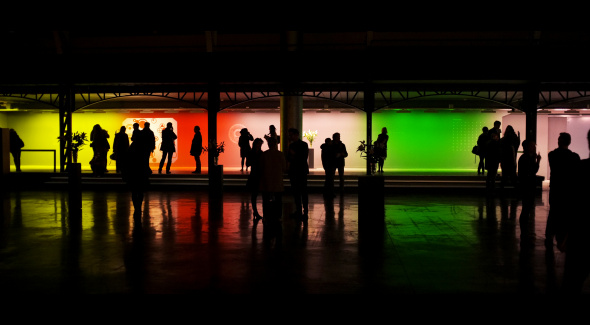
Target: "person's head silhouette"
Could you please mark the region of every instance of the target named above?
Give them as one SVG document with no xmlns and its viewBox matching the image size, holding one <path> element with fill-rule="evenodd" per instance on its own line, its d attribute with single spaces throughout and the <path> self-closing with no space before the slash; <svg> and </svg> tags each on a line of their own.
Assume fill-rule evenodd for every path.
<svg viewBox="0 0 590 325">
<path fill-rule="evenodd" d="M 288 134 L 290 141 L 297 141 L 299 138 L 299 131 L 297 129 L 293 128 L 289 128 L 288 133 Z"/>
<path fill-rule="evenodd" d="M 333 141 L 338 142 L 340 142 L 340 133 L 336 132 L 335 134 L 334 132 L 332 139 L 333 137 Z"/>
<path fill-rule="evenodd" d="M 567 149 L 571 143 L 571 136 L 569 133 L 563 132 L 559 134 L 558 141 L 558 147 Z"/>
<path fill-rule="evenodd" d="M 253 142 L 252 148 L 256 151 L 262 150 L 261 149 L 261 147 L 263 143 L 263 140 L 260 138 L 256 138 Z"/>
</svg>

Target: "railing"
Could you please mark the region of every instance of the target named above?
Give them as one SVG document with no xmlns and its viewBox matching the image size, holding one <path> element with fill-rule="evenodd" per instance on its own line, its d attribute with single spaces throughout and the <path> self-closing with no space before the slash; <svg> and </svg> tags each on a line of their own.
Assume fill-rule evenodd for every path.
<svg viewBox="0 0 590 325">
<path fill-rule="evenodd" d="M 54 174 L 56 171 L 56 150 L 54 149 L 21 149 L 21 152 L 27 151 L 28 152 L 53 152 L 54 168 Z"/>
</svg>

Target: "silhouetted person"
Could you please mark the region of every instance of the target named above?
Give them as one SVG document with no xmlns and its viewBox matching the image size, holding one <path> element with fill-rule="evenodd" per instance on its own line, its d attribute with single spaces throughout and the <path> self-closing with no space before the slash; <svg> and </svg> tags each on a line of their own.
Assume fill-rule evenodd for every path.
<svg viewBox="0 0 590 325">
<path fill-rule="evenodd" d="M 571 134 L 563 132 L 558 136 L 558 148 L 548 153 L 548 158 L 550 169 L 549 204 L 550 208 L 547 220 L 545 235 L 545 243 L 547 247 L 553 247 L 554 238 L 561 242 L 565 233 L 565 221 L 568 216 L 575 212 L 571 210 L 572 204 L 571 200 L 574 194 L 573 189 L 575 179 L 577 176 L 575 172 L 579 164 L 580 160 L 579 155 L 568 148 L 571 143 Z"/>
<path fill-rule="evenodd" d="M 580 161 L 576 170 L 576 178 L 574 196 L 571 201 L 575 206 L 575 211 L 567 218 L 566 225 L 567 237 L 562 244 L 562 248 L 565 252 L 566 257 L 564 265 L 563 288 L 565 293 L 572 294 L 577 294 L 581 293 L 585 281 L 590 273 L 590 212 L 588 200 L 590 197 L 590 159 L 584 159 Z M 590 130 L 587 134 L 587 140 L 590 149 Z"/>
<path fill-rule="evenodd" d="M 196 169 L 191 173 L 201 173 L 201 162 L 200 157 L 202 153 L 203 148 L 202 145 L 202 137 L 199 126 L 195 126 L 194 129 L 194 133 L 195 133 L 191 144 L 190 155 L 194 157 L 196 165 Z"/>
<path fill-rule="evenodd" d="M 132 202 L 135 210 L 134 215 L 135 221 L 140 221 L 144 192 L 149 184 L 149 171 L 145 168 L 147 147 L 144 142 L 144 134 L 137 129 L 138 132 L 132 136 L 133 141 L 127 150 L 126 159 L 124 160 L 123 177 L 131 192 Z"/>
<path fill-rule="evenodd" d="M 290 179 L 291 189 L 294 197 L 295 205 L 295 210 L 292 216 L 306 220 L 308 217 L 308 195 L 307 180 L 309 172 L 308 159 L 309 151 L 308 144 L 300 139 L 299 130 L 292 128 L 288 129 L 289 145 L 287 155 L 288 170 Z"/>
<path fill-rule="evenodd" d="M 539 169 L 539 164 L 541 159 L 540 155 L 536 153 L 536 143 L 531 140 L 525 140 L 523 143 L 523 153 L 518 161 L 518 185 L 522 200 L 522 208 L 520 216 L 521 220 L 529 218 L 534 209 L 534 204 L 535 192 L 537 181 L 536 175 Z"/>
<path fill-rule="evenodd" d="M 493 125 L 493 126 L 488 132 L 492 133 L 494 132 L 498 134 L 498 138 L 501 138 L 501 122 L 497 120 L 496 120 Z"/>
<path fill-rule="evenodd" d="M 161 148 L 160 149 L 162 152 L 162 157 L 159 166 L 158 173 L 161 173 L 165 161 L 167 156 L 168 160 L 166 166 L 166 174 L 171 174 L 170 170 L 172 162 L 172 158 L 175 151 L 176 153 L 175 144 L 175 140 L 178 138 L 173 129 L 173 126 L 171 122 L 168 122 L 166 128 L 161 132 L 162 134 Z"/>
<path fill-rule="evenodd" d="M 261 173 L 260 170 L 260 160 L 263 152 L 261 148 L 263 143 L 263 139 L 257 138 L 253 141 L 252 150 L 248 154 L 246 161 L 246 166 L 250 168 L 250 173 L 248 177 L 246 186 L 251 193 L 251 201 L 253 213 L 253 220 L 256 221 L 262 218 L 258 211 L 257 206 L 257 199 L 259 191 Z"/>
<path fill-rule="evenodd" d="M 280 147 L 280 137 L 281 136 L 277 135 L 276 129 L 274 125 L 270 125 L 269 128 L 269 134 L 268 134 L 264 136 L 267 141 L 269 137 L 272 137 L 276 139 L 276 142 L 279 149 Z"/>
<path fill-rule="evenodd" d="M 377 139 L 374 143 L 374 154 L 377 160 L 378 166 L 378 172 L 383 173 L 384 162 L 387 157 L 387 145 L 389 137 L 387 134 L 387 130 L 384 126 L 382 129 L 382 133 L 378 135 Z"/>
<path fill-rule="evenodd" d="M 115 156 L 116 168 L 116 173 L 121 173 L 124 167 L 127 150 L 128 150 L 130 143 L 128 135 L 126 133 L 126 127 L 121 125 L 119 132 L 115 134 L 113 144 L 113 152 Z"/>
<path fill-rule="evenodd" d="M 17 133 L 14 129 L 10 129 L 9 132 L 9 150 L 12 154 L 16 170 L 16 172 L 21 172 L 21 150 L 24 146 L 24 143 Z"/>
<path fill-rule="evenodd" d="M 139 141 L 137 140 L 142 141 L 140 140 L 139 140 L 141 136 L 141 131 L 139 128 L 139 123 L 133 123 L 133 128 L 131 140 L 132 142 Z"/>
<path fill-rule="evenodd" d="M 153 132 L 150 128 L 150 123 L 145 121 L 143 130 L 141 130 L 143 139 L 142 141 L 145 147 L 144 158 L 144 164 L 150 175 L 152 173 L 151 169 L 149 165 L 150 161 L 150 157 L 155 149 L 155 136 Z"/>
<path fill-rule="evenodd" d="M 482 132 L 479 136 L 477 142 L 478 150 L 477 154 L 479 157 L 478 171 L 478 175 L 484 175 L 485 173 L 485 164 L 486 146 L 490 138 L 487 127 L 483 127 Z"/>
<path fill-rule="evenodd" d="M 516 158 L 517 154 L 520 144 L 520 133 L 516 134 L 512 126 L 508 125 L 506 128 L 504 135 L 500 140 L 500 147 L 501 153 L 500 160 L 500 164 L 502 171 L 501 184 L 503 186 L 509 183 L 516 186 L 517 176 L 516 167 Z"/>
<path fill-rule="evenodd" d="M 341 142 L 340 133 L 334 133 L 332 138 L 332 142 L 334 146 L 335 154 L 336 169 L 338 170 L 339 180 L 339 187 L 342 195 L 344 188 L 344 173 L 345 159 L 348 155 L 345 144 Z"/>
<path fill-rule="evenodd" d="M 250 141 L 254 141 L 253 137 L 247 129 L 248 128 L 244 128 L 240 130 L 240 135 L 238 139 L 238 145 L 240 149 L 241 165 L 241 171 L 243 171 L 246 158 L 251 150 Z M 248 170 L 248 166 L 246 166 L 246 171 Z"/>
<path fill-rule="evenodd" d="M 496 177 L 500 161 L 500 153 L 499 136 L 497 132 L 490 132 L 490 139 L 486 145 L 486 152 L 485 167 L 488 172 L 486 179 L 486 188 L 490 191 L 494 189 L 495 185 Z"/>
<path fill-rule="evenodd" d="M 336 165 L 335 159 L 336 160 L 334 147 L 333 147 L 331 138 L 326 138 L 324 143 L 320 146 L 321 150 L 321 156 L 322 166 L 325 172 L 324 195 L 326 197 L 334 197 L 334 180 Z"/>
<path fill-rule="evenodd" d="M 91 161 L 91 168 L 95 176 L 102 176 L 106 172 L 107 160 L 107 156 L 110 146 L 108 141 L 109 135 L 107 131 L 101 128 L 99 124 L 96 124 L 91 132 L 90 137 L 91 144 L 90 145 L 93 149 L 94 156 Z"/>
<path fill-rule="evenodd" d="M 282 216 L 282 196 L 284 191 L 283 176 L 286 170 L 286 160 L 284 154 L 278 150 L 277 142 L 275 137 L 268 137 L 267 142 L 269 149 L 261 154 L 260 163 L 260 183 L 259 188 L 263 198 L 263 218 L 265 223 L 280 220 Z"/>
</svg>

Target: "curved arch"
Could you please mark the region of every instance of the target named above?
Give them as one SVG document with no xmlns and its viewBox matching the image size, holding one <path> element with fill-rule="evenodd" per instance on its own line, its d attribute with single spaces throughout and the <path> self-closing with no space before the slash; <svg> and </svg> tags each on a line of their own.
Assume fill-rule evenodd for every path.
<svg viewBox="0 0 590 325">
<path fill-rule="evenodd" d="M 178 93 L 179 92 L 171 93 L 141 93 L 119 93 L 99 94 L 101 93 L 87 94 L 77 93 L 77 103 L 81 101 L 82 105 L 76 105 L 76 110 L 90 107 L 91 106 L 119 99 L 127 99 L 140 97 L 145 98 L 145 97 L 169 99 L 182 102 L 194 107 L 206 109 L 201 103 L 205 94 L 204 92 Z"/>
<path fill-rule="evenodd" d="M 1 98 L 5 98 L 10 99 L 14 98 L 20 100 L 20 103 L 38 103 L 49 106 L 51 108 L 55 109 L 59 109 L 59 94 L 39 94 L 35 93 L 27 94 L 29 93 L 23 94 L 19 94 L 9 93 L 7 94 L 0 94 L 0 102 L 2 101 Z M 12 100 L 11 103 L 15 103 Z"/>
<path fill-rule="evenodd" d="M 586 100 L 586 101 L 590 101 L 590 91 L 551 91 L 547 92 L 542 90 L 539 95 L 539 108 L 549 108 L 554 105 L 569 104 L 578 102 Z"/>
<path fill-rule="evenodd" d="M 333 102 L 338 103 L 347 107 L 362 110 L 364 108 L 356 104 L 357 101 L 362 103 L 362 99 L 350 100 L 346 100 L 351 98 L 344 96 L 337 96 L 347 92 L 341 92 L 337 94 L 326 94 L 326 92 L 304 92 L 296 94 L 300 95 L 305 98 L 311 98 Z M 249 96 L 244 99 L 237 100 L 234 96 L 234 98 L 230 100 L 226 97 L 224 102 L 229 103 L 220 108 L 221 110 L 226 109 L 235 108 L 241 105 L 267 99 L 272 99 L 276 98 L 279 99 L 283 94 L 279 92 L 274 93 L 267 93 L 260 96 Z M 344 97 L 343 99 L 340 97 Z"/>
<path fill-rule="evenodd" d="M 511 97 L 499 97 L 489 92 L 486 92 L 487 96 L 479 95 L 480 92 L 475 93 L 453 92 L 415 92 L 412 94 L 408 93 L 402 94 L 395 98 L 391 97 L 387 98 L 382 97 L 381 101 L 375 101 L 381 103 L 380 105 L 376 105 L 376 110 L 387 108 L 394 105 L 406 102 L 423 99 L 433 99 L 437 98 L 450 100 L 453 99 L 457 100 L 474 99 L 497 104 L 503 107 L 520 110 L 520 105 L 521 99 L 515 95 Z"/>
</svg>

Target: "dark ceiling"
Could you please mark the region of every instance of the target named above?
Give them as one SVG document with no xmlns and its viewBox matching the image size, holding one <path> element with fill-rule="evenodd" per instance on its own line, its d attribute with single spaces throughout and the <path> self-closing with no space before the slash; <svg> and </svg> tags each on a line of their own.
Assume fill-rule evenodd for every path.
<svg viewBox="0 0 590 325">
<path fill-rule="evenodd" d="M 4 63 L 0 69 L 0 89 L 2 93 L 36 91 L 41 87 L 53 87 L 61 85 L 98 87 L 139 86 L 160 86 L 172 91 L 189 88 L 201 91 L 211 82 L 219 83 L 221 88 L 266 91 L 274 91 L 288 87 L 305 91 L 312 89 L 362 90 L 367 83 L 384 90 L 417 90 L 424 89 L 457 90 L 477 89 L 490 90 L 517 89 L 525 84 L 538 83 L 548 91 L 585 91 L 590 81 L 586 58 L 590 44 L 590 31 L 395 31 L 263 32 L 189 30 L 92 30 L 76 29 L 60 31 L 5 29 L 0 31 L 0 51 Z M 422 106 L 447 106 L 449 99 L 431 97 L 400 104 Z M 575 105 L 585 105 L 584 96 L 576 96 Z"/>
</svg>

